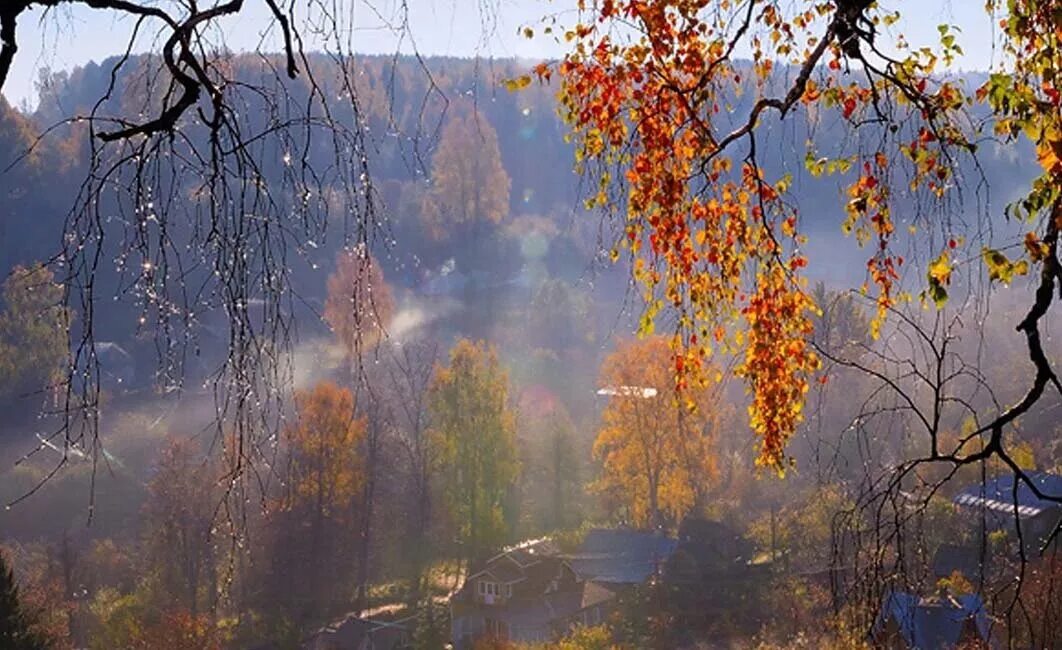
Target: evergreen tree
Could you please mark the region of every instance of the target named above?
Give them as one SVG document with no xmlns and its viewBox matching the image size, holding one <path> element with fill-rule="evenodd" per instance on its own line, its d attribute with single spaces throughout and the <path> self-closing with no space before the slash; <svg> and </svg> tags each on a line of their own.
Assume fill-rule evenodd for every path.
<svg viewBox="0 0 1062 650">
<path fill-rule="evenodd" d="M 7 650 L 43 650 L 51 647 L 47 638 L 36 629 L 36 616 L 19 601 L 18 588 L 12 568 L 8 564 L 3 554 L 0 552 L 0 648 Z"/>
</svg>

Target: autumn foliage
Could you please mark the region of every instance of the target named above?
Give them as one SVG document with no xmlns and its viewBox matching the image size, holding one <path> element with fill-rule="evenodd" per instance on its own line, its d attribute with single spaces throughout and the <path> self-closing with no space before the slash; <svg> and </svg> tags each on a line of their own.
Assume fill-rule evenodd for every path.
<svg viewBox="0 0 1062 650">
<path fill-rule="evenodd" d="M 324 318 L 331 328 L 349 360 L 353 360 L 359 351 L 377 344 L 385 336 L 387 326 L 395 311 L 395 304 L 392 290 L 387 283 L 379 266 L 362 248 L 351 250 L 343 250 L 337 255 L 335 269 L 327 281 L 327 296 L 324 309 Z"/>
<path fill-rule="evenodd" d="M 725 57 L 720 40 L 705 38 L 697 12 L 704 3 L 614 2 L 600 4 L 598 16 L 577 28 L 573 51 L 560 66 L 562 113 L 578 135 L 577 157 L 583 165 L 596 160 L 608 169 L 600 174 L 601 190 L 590 204 L 607 206 L 615 172 L 625 189 L 626 235 L 620 245 L 634 257 L 634 275 L 643 287 L 647 311 L 641 331 L 652 334 L 657 313 L 666 308 L 677 312 L 678 331 L 672 343 L 678 389 L 706 386 L 711 356 L 716 349 L 743 351 L 745 359 L 739 369 L 752 390 L 751 423 L 763 441 L 760 462 L 781 469 L 784 445 L 799 421 L 799 407 L 818 360 L 805 344 L 813 306 L 796 274 L 807 262 L 796 250 L 795 215 L 780 200 L 786 180 L 769 181 L 754 163 L 734 163 L 722 154 L 715 134 L 702 123 L 717 114 L 723 100 L 714 89 L 717 83 L 737 84 L 738 71 L 731 66 L 710 64 Z M 647 34 L 630 46 L 614 43 L 606 27 L 618 20 L 635 20 Z M 692 96 L 681 90 L 695 84 L 704 89 Z M 719 75 L 712 83 L 699 83 L 698 76 Z M 695 187 L 689 179 L 703 173 L 703 183 Z"/>
<path fill-rule="evenodd" d="M 366 432 L 366 420 L 356 415 L 354 398 L 350 390 L 329 382 L 321 382 L 311 389 L 296 393 L 297 418 L 284 432 L 286 455 L 283 468 L 283 491 L 269 518 L 272 549 L 276 562 L 267 579 L 268 589 L 281 597 L 267 605 L 271 608 L 279 607 L 291 619 L 302 621 L 314 612 L 326 610 L 345 596 L 344 587 L 353 575 L 353 545 L 358 499 L 366 474 L 360 447 Z M 289 584 L 290 575 L 300 576 L 295 584 Z"/>
<path fill-rule="evenodd" d="M 44 650 L 52 646 L 53 642 L 41 625 L 40 616 L 27 604 L 22 596 L 13 571 L 4 554 L 0 552 L 0 647 L 9 648 L 13 650 Z"/>
<path fill-rule="evenodd" d="M 502 164 L 497 135 L 493 126 L 470 109 L 456 108 L 441 132 L 438 149 L 432 158 L 431 187 L 423 207 L 424 224 L 435 239 L 442 239 L 453 235 L 456 228 L 475 228 L 484 223 L 498 224 L 508 213 L 511 181 Z"/>
<path fill-rule="evenodd" d="M 295 424 L 286 430 L 285 435 L 289 447 L 289 494 L 284 505 L 287 509 L 307 507 L 332 517 L 344 517 L 361 484 L 363 471 L 358 455 L 358 445 L 365 434 L 365 420 L 355 416 L 353 395 L 349 390 L 328 382 L 321 382 L 311 390 L 298 393 L 296 397 L 297 419 Z"/>
<path fill-rule="evenodd" d="M 786 445 L 801 420 L 809 379 L 821 364 L 809 343 L 816 306 L 808 294 L 799 213 L 787 200 L 791 177 L 768 178 L 758 162 L 757 147 L 766 121 L 802 112 L 812 122 L 831 112 L 853 131 L 873 124 L 875 144 L 824 156 L 809 141 L 806 167 L 811 176 L 846 176 L 843 229 L 869 250 L 863 292 L 878 305 L 870 326 L 873 337 L 897 302 L 914 299 L 899 283 L 906 259 L 895 252 L 897 194 L 936 203 L 959 185 L 957 160 L 975 150 L 982 126 L 969 117 L 971 104 L 985 99 L 996 114 L 995 132 L 1013 138 L 1023 133 L 1035 143 L 1045 174 L 1016 208 L 1031 219 L 1042 216 L 1059 198 L 1062 143 L 1058 81 L 1062 33 L 1056 3 L 1028 0 L 988 4 L 1003 15 L 1006 66 L 972 96 L 941 71 L 963 53 L 954 29 L 943 24 L 938 46 L 914 49 L 898 41 L 895 58 L 874 47 L 874 34 L 897 21 L 900 14 L 870 2 L 733 3 L 727 0 L 609 0 L 580 3 L 580 22 L 566 35 L 571 51 L 558 66 L 540 64 L 534 71 L 544 81 L 559 72 L 561 113 L 572 129 L 578 168 L 598 183 L 587 205 L 624 214 L 624 230 L 611 256 L 629 255 L 647 307 L 641 333 L 652 333 L 660 312 L 667 311 L 675 324 L 672 342 L 675 386 L 681 391 L 709 382 L 711 355 L 722 350 L 740 358 L 736 371 L 750 391 L 749 421 L 760 440 L 758 464 L 781 471 L 787 466 Z M 963 240 L 949 219 L 909 229 L 928 249 L 922 302 L 942 306 L 947 299 Z M 986 248 L 982 255 L 991 279 L 1006 282 L 1053 255 L 1056 227 L 1028 235 L 1026 262 Z M 751 53 L 751 62 L 737 61 L 735 51 Z"/>
<path fill-rule="evenodd" d="M 705 504 L 706 493 L 716 474 L 715 440 L 719 433 L 721 411 L 710 388 L 697 387 L 687 390 L 680 400 L 673 387 L 672 352 L 664 337 L 651 337 L 644 340 L 624 343 L 602 364 L 601 383 L 611 396 L 602 416 L 602 424 L 594 444 L 594 453 L 604 465 L 597 489 L 620 500 L 637 526 L 654 527 L 679 521 L 696 506 Z"/>
<path fill-rule="evenodd" d="M 69 323 L 69 312 L 62 305 L 63 287 L 55 282 L 54 272 L 43 266 L 36 265 L 28 267 L 16 266 L 3 282 L 2 309 L 0 313 L 0 396 L 18 396 L 44 390 L 60 378 L 66 354 L 66 327 Z"/>
<path fill-rule="evenodd" d="M 215 529 L 222 493 L 219 488 L 218 467 L 203 456 L 190 441 L 176 438 L 167 442 L 161 451 L 153 476 L 147 487 L 148 495 L 143 512 L 147 525 L 144 546 L 153 566 L 157 567 L 157 579 L 168 604 L 189 614 L 193 619 L 209 607 L 213 608 L 217 602 L 219 552 Z"/>
</svg>

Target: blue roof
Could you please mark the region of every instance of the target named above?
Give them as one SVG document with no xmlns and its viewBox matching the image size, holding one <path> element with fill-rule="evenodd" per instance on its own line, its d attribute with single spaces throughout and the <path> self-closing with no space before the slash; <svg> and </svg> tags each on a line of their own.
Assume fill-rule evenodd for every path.
<svg viewBox="0 0 1062 650">
<path fill-rule="evenodd" d="M 615 584 L 637 584 L 645 582 L 673 553 L 677 546 L 677 540 L 658 533 L 621 529 L 592 529 L 587 534 L 577 553 L 567 557 L 568 563 L 581 578 Z"/>
<path fill-rule="evenodd" d="M 1004 512 L 1013 512 L 1015 507 L 1015 495 L 1019 516 L 1035 516 L 1049 509 L 1062 507 L 1058 502 L 1039 498 L 1024 481 L 1018 481 L 1016 493 L 1014 488 L 1016 477 L 1012 473 L 987 479 L 984 485 L 972 485 L 961 491 L 953 500 L 956 505 L 971 507 L 983 507 Z M 1062 499 L 1062 476 L 1043 472 L 1027 472 L 1026 475 L 1042 494 Z"/>
<path fill-rule="evenodd" d="M 895 621 L 899 632 L 908 647 L 926 650 L 933 650 L 955 647 L 961 640 L 967 621 L 971 621 L 981 639 L 987 639 L 989 626 L 987 613 L 979 596 L 971 594 L 953 598 L 948 597 L 930 600 L 921 599 L 913 594 L 902 592 L 892 592 L 888 596 L 874 626 L 874 632 L 878 633 L 885 628 L 890 620 Z"/>
</svg>

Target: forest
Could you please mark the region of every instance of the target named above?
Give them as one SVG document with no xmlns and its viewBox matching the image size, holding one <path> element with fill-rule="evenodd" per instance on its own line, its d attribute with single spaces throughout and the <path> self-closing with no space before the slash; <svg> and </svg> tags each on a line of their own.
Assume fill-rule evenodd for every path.
<svg viewBox="0 0 1062 650">
<path fill-rule="evenodd" d="M 1000 61 L 984 71 L 960 71 L 953 62 L 969 44 L 958 25 L 940 25 L 933 43 L 910 43 L 890 30 L 907 8 L 858 0 L 780 3 L 769 0 L 598 0 L 519 29 L 518 39 L 555 38 L 566 54 L 557 60 L 362 53 L 344 23 L 355 4 L 266 0 L 262 43 L 253 52 L 224 47 L 226 16 L 246 11 L 238 1 L 71 0 L 69 4 L 126 16 L 127 51 L 65 69 L 40 68 L 34 101 L 0 106 L 0 649 L 590 650 L 656 648 L 1062 648 L 1062 327 L 1052 303 L 1062 300 L 1062 8 L 1041 0 L 989 1 Z M 36 28 L 29 10 L 61 11 L 61 2 L 17 0 L 0 9 L 0 86 Z M 132 45 L 143 22 L 156 36 L 142 52 Z"/>
</svg>

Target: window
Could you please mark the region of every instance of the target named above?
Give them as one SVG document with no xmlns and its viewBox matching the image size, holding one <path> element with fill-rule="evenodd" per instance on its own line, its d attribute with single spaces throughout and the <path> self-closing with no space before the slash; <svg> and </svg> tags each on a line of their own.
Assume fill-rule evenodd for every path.
<svg viewBox="0 0 1062 650">
<path fill-rule="evenodd" d="M 584 626 L 593 626 L 598 625 L 601 621 L 600 614 L 600 610 L 597 606 L 586 610 L 581 613 L 581 621 Z"/>
<path fill-rule="evenodd" d="M 512 585 L 510 584 L 506 584 L 505 587 L 505 594 L 506 598 L 511 598 L 512 596 Z"/>
<path fill-rule="evenodd" d="M 498 596 L 500 592 L 498 583 L 486 581 L 480 581 L 478 584 L 478 591 L 481 596 Z"/>
</svg>

